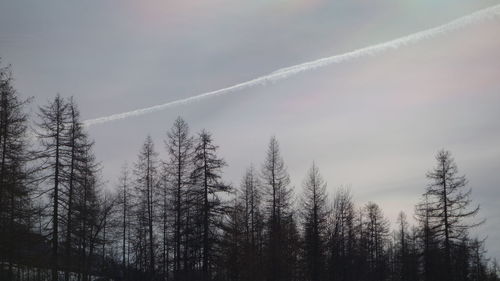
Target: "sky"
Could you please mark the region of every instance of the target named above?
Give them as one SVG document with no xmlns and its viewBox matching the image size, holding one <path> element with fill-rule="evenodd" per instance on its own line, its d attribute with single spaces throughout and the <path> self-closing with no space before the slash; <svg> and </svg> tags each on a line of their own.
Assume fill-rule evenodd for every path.
<svg viewBox="0 0 500 281">
<path fill-rule="evenodd" d="M 327 182 L 330 194 L 339 186 L 350 186 L 358 206 L 372 200 L 380 205 L 392 223 L 401 209 L 411 215 L 428 182 L 424 176 L 435 164 L 434 155 L 441 149 L 451 150 L 460 172 L 468 177 L 474 202 L 481 205 L 480 217 L 488 220 L 473 233 L 481 238 L 487 237 L 488 255 L 500 259 L 500 54 L 500 22 L 498 18 L 470 26 L 403 48 L 307 72 L 273 84 L 241 91 L 232 95 L 220 96 L 146 115 L 93 126 L 87 130 L 95 142 L 96 156 L 103 166 L 103 178 L 108 189 L 113 190 L 120 169 L 124 162 L 133 163 L 146 136 L 151 135 L 161 157 L 165 157 L 164 139 L 175 118 L 180 115 L 187 121 L 193 134 L 204 128 L 212 132 L 226 162 L 225 179 L 237 187 L 245 170 L 252 162 L 257 168 L 262 164 L 270 137 L 277 136 L 297 197 L 301 194 L 302 180 L 314 160 Z M 403 0 L 268 0 L 236 1 L 232 0 L 182 1 L 177 0 L 117 1 L 104 0 L 70 1 L 0 0 L 0 56 L 3 65 L 12 64 L 16 88 L 22 96 L 35 98 L 29 113 L 36 116 L 37 105 L 45 104 L 58 93 L 76 98 L 84 119 L 91 119 L 189 97 L 249 80 L 281 68 L 380 43 L 442 24 L 500 2 L 489 0 Z"/>
</svg>

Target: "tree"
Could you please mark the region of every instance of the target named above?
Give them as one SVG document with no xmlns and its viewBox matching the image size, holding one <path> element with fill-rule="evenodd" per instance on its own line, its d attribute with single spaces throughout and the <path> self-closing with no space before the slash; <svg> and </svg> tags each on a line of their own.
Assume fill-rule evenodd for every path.
<svg viewBox="0 0 500 281">
<path fill-rule="evenodd" d="M 399 239 L 399 246 L 397 255 L 398 263 L 397 267 L 398 269 L 397 275 L 399 280 L 403 281 L 410 280 L 411 277 L 410 272 L 410 266 L 409 255 L 410 257 L 409 248 L 409 226 L 405 212 L 400 212 L 397 219 L 398 227 L 398 231 L 397 235 Z"/>
<path fill-rule="evenodd" d="M 262 183 L 267 189 L 267 196 L 266 200 L 268 213 L 268 227 L 269 239 L 268 243 L 269 255 L 269 274 L 268 279 L 274 281 L 284 280 L 285 277 L 284 266 L 283 262 L 286 260 L 281 256 L 282 251 L 286 246 L 286 241 L 283 240 L 284 237 L 282 232 L 287 216 L 291 213 L 290 210 L 291 191 L 288 187 L 290 182 L 289 175 L 286 169 L 282 156 L 281 156 L 278 142 L 276 138 L 272 137 L 269 143 L 265 161 L 262 168 Z"/>
<path fill-rule="evenodd" d="M 325 256 L 325 248 L 326 242 L 328 217 L 326 185 L 315 163 L 313 163 L 304 181 L 303 185 L 304 191 L 302 203 L 304 238 L 304 256 L 307 278 L 307 280 L 315 281 L 324 280 Z"/>
<path fill-rule="evenodd" d="M 190 193 L 189 189 L 192 183 L 191 173 L 192 169 L 193 140 L 189 133 L 189 128 L 187 124 L 182 118 L 178 117 L 175 121 L 173 126 L 167 134 L 167 139 L 166 144 L 169 157 L 167 164 L 167 168 L 170 175 L 172 192 L 171 197 L 173 212 L 175 217 L 174 226 L 174 278 L 176 281 L 181 280 L 181 250 L 184 245 L 184 271 L 189 270 L 186 268 L 188 260 L 187 253 L 189 237 L 189 232 L 186 231 L 186 227 L 189 223 Z"/>
<path fill-rule="evenodd" d="M 435 234 L 442 243 L 442 247 L 444 251 L 446 279 L 454 281 L 452 269 L 452 259 L 451 255 L 453 246 L 466 236 L 468 230 L 480 223 L 468 223 L 469 219 L 477 214 L 479 210 L 479 205 L 470 209 L 471 200 L 470 197 L 471 189 L 466 190 L 467 183 L 467 179 L 463 176 L 458 175 L 458 169 L 449 151 L 441 150 L 436 156 L 437 165 L 433 170 L 427 173 L 427 177 L 430 181 L 425 194 L 428 199 L 428 211 L 429 223 Z"/>
<path fill-rule="evenodd" d="M 368 271 L 370 275 L 374 276 L 374 280 L 378 280 L 380 281 L 385 280 L 387 273 L 387 267 L 385 253 L 385 248 L 389 233 L 389 223 L 383 215 L 379 206 L 372 202 L 366 204 L 364 210 L 366 219 L 364 222 L 364 232 L 366 244 L 368 264 Z"/>
<path fill-rule="evenodd" d="M 118 196 L 117 205 L 120 209 L 119 215 L 119 219 L 120 223 L 116 224 L 121 226 L 120 233 L 121 246 L 122 272 L 123 278 L 125 278 L 127 268 L 129 264 L 129 249 L 130 247 L 129 242 L 131 222 L 130 221 L 132 205 L 132 201 L 130 172 L 128 167 L 125 163 L 122 167 L 120 175 L 118 181 Z"/>
<path fill-rule="evenodd" d="M 168 170 L 168 166 L 163 162 L 162 169 L 160 178 L 161 184 L 161 196 L 160 205 L 161 213 L 162 248 L 162 259 L 161 266 L 162 274 L 166 280 L 169 280 L 170 268 L 170 241 L 171 237 L 169 230 L 171 227 L 172 221 L 170 217 L 171 211 L 169 205 L 169 201 L 170 191 L 169 187 L 171 180 L 169 177 L 171 176 Z"/>
<path fill-rule="evenodd" d="M 20 259 L 18 253 L 24 248 L 22 244 L 27 244 L 30 227 L 30 219 L 32 215 L 32 192 L 30 185 L 31 178 L 28 166 L 29 157 L 27 133 L 27 122 L 28 116 L 24 111 L 24 107 L 30 100 L 25 100 L 21 99 L 11 83 L 13 79 L 10 71 L 10 67 L 0 68 L 0 227 L 0 260 L 5 258 L 8 263 L 8 278 L 12 279 L 14 258 Z"/>
<path fill-rule="evenodd" d="M 240 185 L 239 199 L 240 205 L 243 209 L 244 238 L 241 247 L 240 254 L 242 263 L 241 274 L 241 279 L 251 281 L 263 280 L 264 276 L 261 269 L 264 265 L 263 255 L 264 233 L 264 224 L 262 210 L 262 187 L 258 176 L 253 166 L 250 166 L 246 171 Z"/>
<path fill-rule="evenodd" d="M 486 251 L 484 248 L 484 242 L 476 238 L 469 241 L 467 246 L 469 259 L 467 260 L 468 266 L 470 271 L 468 276 L 466 276 L 467 280 L 476 281 L 483 280 L 487 280 L 488 270 L 487 265 L 489 260 L 485 256 Z"/>
<path fill-rule="evenodd" d="M 356 260 L 356 253 L 355 249 L 357 245 L 355 226 L 355 215 L 354 204 L 351 193 L 349 188 L 345 187 L 340 187 L 335 193 L 333 201 L 333 207 L 329 232 L 329 239 L 328 243 L 329 259 L 328 267 L 330 278 L 337 280 L 354 280 L 353 276 L 358 272 L 360 267 L 355 266 L 359 261 L 359 256 Z"/>
<path fill-rule="evenodd" d="M 283 242 L 282 244 L 281 257 L 283 260 L 282 280 L 286 280 L 299 281 L 304 280 L 304 274 L 302 273 L 301 262 L 303 255 L 303 241 L 298 228 L 298 222 L 296 218 L 298 214 L 297 215 L 293 209 L 285 216 L 283 225 L 282 238 Z"/>
<path fill-rule="evenodd" d="M 145 231 L 148 237 L 147 245 L 148 249 L 148 257 L 149 259 L 147 269 L 151 276 L 154 276 L 155 272 L 155 246 L 154 229 L 155 205 L 156 199 L 154 195 L 158 188 L 159 181 L 157 167 L 157 154 L 154 149 L 154 145 L 150 136 L 148 136 L 143 145 L 137 161 L 135 165 L 134 173 L 136 177 L 136 187 L 138 195 L 140 207 L 140 211 L 139 218 L 144 221 L 140 222 L 140 226 L 144 226 L 148 228 Z M 145 216 L 143 216 L 143 211 L 145 211 Z"/>
<path fill-rule="evenodd" d="M 95 249 L 102 241 L 99 236 L 110 213 L 112 208 L 112 202 L 105 200 L 101 197 L 100 189 L 101 185 L 99 178 L 100 167 L 96 160 L 92 150 L 92 144 L 84 146 L 81 157 L 81 165 L 78 170 L 79 188 L 75 190 L 74 210 L 75 214 L 74 222 L 75 228 L 75 239 L 78 243 L 77 248 L 79 251 L 79 280 L 87 281 L 90 277 L 90 272 L 92 268 L 95 255 Z"/>
<path fill-rule="evenodd" d="M 43 162 L 39 171 L 45 172 L 40 181 L 49 181 L 48 188 L 52 203 L 52 258 L 52 281 L 57 281 L 58 277 L 59 261 L 59 252 L 58 248 L 59 244 L 59 229 L 61 197 L 62 175 L 68 161 L 67 154 L 63 152 L 68 148 L 63 145 L 68 143 L 68 130 L 71 126 L 70 114 L 68 110 L 68 105 L 64 99 L 57 95 L 53 101 L 44 107 L 40 107 L 39 117 L 41 121 L 38 125 L 39 129 L 37 133 L 41 148 L 38 154 L 38 158 Z"/>
<path fill-rule="evenodd" d="M 442 275 L 442 256 L 439 250 L 437 237 L 435 227 L 431 223 L 431 214 L 432 212 L 428 195 L 424 195 L 422 202 L 416 205 L 415 210 L 416 218 L 419 223 L 419 239 L 422 245 L 420 246 L 422 254 L 422 266 L 423 280 L 438 280 L 443 278 Z"/>
<path fill-rule="evenodd" d="M 222 237 L 220 245 L 220 258 L 218 263 L 220 268 L 216 275 L 216 280 L 234 281 L 238 281 L 242 279 L 242 272 L 245 265 L 243 262 L 241 253 L 243 249 L 242 246 L 242 238 L 244 235 L 244 231 L 245 227 L 243 222 L 244 214 L 244 208 L 239 200 L 234 197 L 230 208 L 228 208 L 222 226 Z"/>
<path fill-rule="evenodd" d="M 194 151 L 193 160 L 194 165 L 192 175 L 193 183 L 201 188 L 199 193 L 201 198 L 195 201 L 202 202 L 201 210 L 203 230 L 202 231 L 202 279 L 206 281 L 211 279 L 210 265 L 212 257 L 212 251 L 214 240 L 216 236 L 215 230 L 216 216 L 224 211 L 224 206 L 219 195 L 222 192 L 227 192 L 230 190 L 229 186 L 223 183 L 221 177 L 222 169 L 226 164 L 224 160 L 218 157 L 217 152 L 218 146 L 214 145 L 211 134 L 204 130 L 202 130 L 197 139 Z"/>
<path fill-rule="evenodd" d="M 60 153 L 63 159 L 69 159 L 63 164 L 67 167 L 61 174 L 61 186 L 65 186 L 65 192 L 61 193 L 66 197 L 62 201 L 65 205 L 66 214 L 64 223 L 66 228 L 65 239 L 65 280 L 68 281 L 70 272 L 73 268 L 72 259 L 72 237 L 74 234 L 74 227 L 73 223 L 74 213 L 74 203 L 75 189 L 80 187 L 81 180 L 80 180 L 83 163 L 85 161 L 84 156 L 87 149 L 91 147 L 93 143 L 89 141 L 87 136 L 80 121 L 80 114 L 76 104 L 72 97 L 67 104 L 68 114 L 69 118 L 68 129 L 64 132 L 68 135 L 63 139 L 67 142 L 62 144 L 64 148 Z"/>
</svg>

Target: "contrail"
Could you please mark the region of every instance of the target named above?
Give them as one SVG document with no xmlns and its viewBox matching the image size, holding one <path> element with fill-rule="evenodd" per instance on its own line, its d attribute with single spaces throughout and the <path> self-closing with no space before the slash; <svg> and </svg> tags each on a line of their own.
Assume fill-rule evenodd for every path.
<svg viewBox="0 0 500 281">
<path fill-rule="evenodd" d="M 204 93 L 194 96 L 169 102 L 162 104 L 135 110 L 84 121 L 84 125 L 88 127 L 93 125 L 147 114 L 162 110 L 171 107 L 201 100 L 207 98 L 236 92 L 242 90 L 274 82 L 285 79 L 302 72 L 348 61 L 366 56 L 373 56 L 391 50 L 398 49 L 402 47 L 416 43 L 423 40 L 429 39 L 448 32 L 460 29 L 466 26 L 472 25 L 496 18 L 500 16 L 500 5 L 496 5 L 485 9 L 480 10 L 447 23 L 436 27 L 415 33 L 386 42 L 370 46 L 345 53 L 323 58 L 316 60 L 280 69 L 266 75 L 254 79 L 221 89 Z"/>
</svg>

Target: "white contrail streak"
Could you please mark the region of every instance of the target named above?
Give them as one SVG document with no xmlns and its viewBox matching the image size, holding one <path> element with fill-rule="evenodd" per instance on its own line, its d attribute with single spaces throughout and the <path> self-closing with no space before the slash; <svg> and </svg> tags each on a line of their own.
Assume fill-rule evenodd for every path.
<svg viewBox="0 0 500 281">
<path fill-rule="evenodd" d="M 269 74 L 241 83 L 221 89 L 204 93 L 194 96 L 169 102 L 162 104 L 149 107 L 84 121 L 85 126 L 89 126 L 146 114 L 166 109 L 167 108 L 192 102 L 211 97 L 227 94 L 265 84 L 285 79 L 302 72 L 311 70 L 330 65 L 344 62 L 366 56 L 373 56 L 387 51 L 396 49 L 419 42 L 423 40 L 429 39 L 448 32 L 496 18 L 500 16 L 500 5 L 497 5 L 481 10 L 439 26 L 412 34 L 383 43 L 378 44 L 359 49 L 349 52 L 320 59 L 280 69 Z"/>
</svg>

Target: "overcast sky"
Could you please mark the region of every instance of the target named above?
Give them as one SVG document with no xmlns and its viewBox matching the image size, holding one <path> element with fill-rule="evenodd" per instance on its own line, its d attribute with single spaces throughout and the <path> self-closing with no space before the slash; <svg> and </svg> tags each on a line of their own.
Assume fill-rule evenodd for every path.
<svg viewBox="0 0 500 281">
<path fill-rule="evenodd" d="M 398 50 L 309 72 L 278 83 L 173 108 L 144 116 L 93 126 L 88 131 L 96 142 L 95 151 L 104 168 L 103 175 L 110 190 L 114 187 L 119 169 L 125 161 L 133 163 L 147 134 L 152 136 L 161 155 L 165 156 L 164 137 L 178 115 L 187 120 L 193 133 L 205 128 L 212 132 L 228 165 L 225 175 L 228 182 L 238 185 L 243 172 L 251 162 L 260 167 L 270 136 L 276 135 L 298 196 L 301 192 L 302 180 L 313 160 L 317 163 L 332 193 L 340 185 L 350 185 L 359 205 L 372 201 L 380 204 L 392 223 L 401 209 L 412 215 L 427 182 L 424 174 L 434 166 L 436 152 L 443 148 L 451 150 L 461 172 L 468 177 L 474 201 L 482 205 L 481 216 L 488 221 L 476 231 L 481 237 L 488 237 L 489 255 L 500 258 L 500 86 L 500 20 L 496 19 L 460 30 Z M 75 97 L 85 120 L 188 97 L 248 80 L 284 67 L 382 42 L 442 24 L 480 9 L 499 4 L 499 1 L 435 0 L 263 0 L 241 1 L 230 0 L 86 1 L 0 1 L 0 56 L 3 64 L 12 64 L 16 87 L 23 96 L 34 96 L 33 116 L 37 105 L 44 104 L 56 94 Z"/>
</svg>

